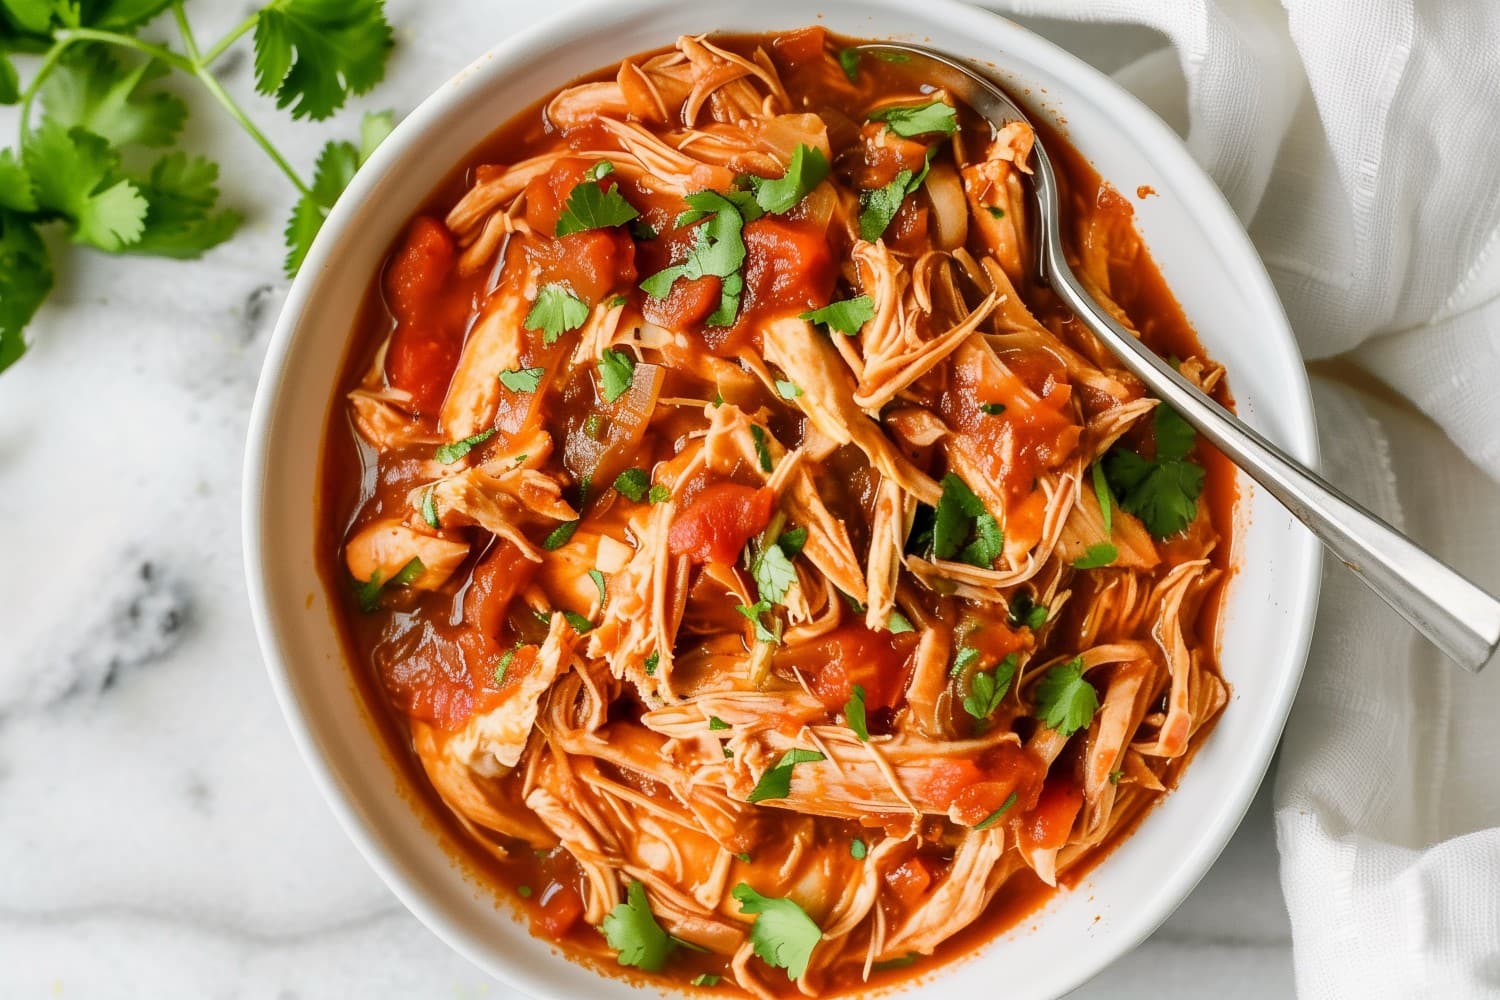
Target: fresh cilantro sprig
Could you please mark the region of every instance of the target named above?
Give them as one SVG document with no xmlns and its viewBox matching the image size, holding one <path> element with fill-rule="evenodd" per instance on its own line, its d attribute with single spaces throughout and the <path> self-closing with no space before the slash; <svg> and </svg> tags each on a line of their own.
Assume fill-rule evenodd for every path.
<svg viewBox="0 0 1500 1000">
<path fill-rule="evenodd" d="M 958 128 L 956 108 L 942 101 L 936 100 L 926 104 L 918 105 L 887 107 L 868 113 L 867 120 L 885 123 L 890 130 L 900 136 L 909 138 L 932 133 L 953 134 Z"/>
<path fill-rule="evenodd" d="M 1099 707 L 1097 692 L 1083 675 L 1083 661 L 1080 657 L 1048 669 L 1038 683 L 1035 691 L 1036 705 L 1035 715 L 1046 725 L 1066 737 L 1087 726 L 1092 720 Z"/>
<path fill-rule="evenodd" d="M 958 560 L 982 568 L 990 568 L 1003 550 L 1004 536 L 998 522 L 972 490 L 955 473 L 948 473 L 942 480 L 942 495 L 936 508 L 932 536 L 932 551 L 937 558 Z"/>
<path fill-rule="evenodd" d="M 159 84 L 176 71 L 196 80 L 288 178 L 300 197 L 286 229 L 286 272 L 294 275 L 333 204 L 394 122 L 390 113 L 365 116 L 358 143 L 329 141 L 318 158 L 311 183 L 301 175 L 222 86 L 214 66 L 243 36 L 254 34 L 255 88 L 299 119 L 324 120 L 382 79 L 394 37 L 381 0 L 272 0 L 211 45 L 199 48 L 181 0 L 5 0 L 0 5 L 0 104 L 20 104 L 18 144 L 0 151 L 0 372 L 25 353 L 24 330 L 52 290 L 55 272 L 41 230 L 61 226 L 74 243 L 110 252 L 192 259 L 232 237 L 242 220 L 237 212 L 219 207 L 218 165 L 176 148 L 187 117 L 187 104 Z M 178 44 L 147 41 L 137 33 L 170 10 Z M 25 85 L 11 57 L 21 52 L 39 57 Z"/>
<path fill-rule="evenodd" d="M 742 233 L 744 225 L 765 214 L 753 193 L 737 191 L 724 194 L 706 190 L 687 195 L 685 199 L 690 208 L 675 219 L 677 227 L 696 226 L 693 244 L 686 259 L 646 278 L 639 286 L 653 298 L 664 299 L 669 295 L 672 285 L 680 278 L 691 280 L 707 276 L 719 277 L 722 281 L 720 304 L 704 321 L 710 326 L 730 326 L 738 315 L 745 280 L 741 271 L 747 252 Z"/>
<path fill-rule="evenodd" d="M 883 187 L 863 192 L 861 196 L 862 210 L 859 219 L 860 237 L 867 242 L 874 242 L 881 238 L 899 211 L 907 196 L 916 192 L 924 182 L 929 172 L 932 160 L 937 152 L 937 147 L 930 147 L 920 171 L 915 173 L 909 169 L 902 169 L 890 183 Z"/>
<path fill-rule="evenodd" d="M 1204 467 L 1186 459 L 1196 443 L 1196 432 L 1177 412 L 1163 403 L 1154 410 L 1155 455 L 1150 460 L 1118 444 L 1104 456 L 1102 467 L 1107 484 L 1117 498 L 1120 508 L 1138 516 L 1151 534 L 1159 540 L 1183 531 L 1197 516 L 1197 502 L 1203 490 L 1205 475 Z"/>
<path fill-rule="evenodd" d="M 982 723 L 998 708 L 1009 688 L 1018 667 L 1018 656 L 1011 652 L 991 671 L 978 671 L 972 677 L 970 693 L 963 699 L 963 707 L 970 716 Z"/>
<path fill-rule="evenodd" d="M 755 915 L 756 919 L 751 927 L 750 940 L 756 955 L 773 967 L 784 969 L 790 979 L 795 980 L 804 976 L 815 946 L 822 940 L 822 930 L 795 901 L 788 899 L 763 896 L 746 883 L 739 883 L 731 893 L 740 904 L 742 913 Z"/>
<path fill-rule="evenodd" d="M 875 317 L 873 303 L 869 296 L 861 295 L 850 299 L 831 303 L 826 307 L 801 314 L 800 318 L 806 321 L 825 326 L 829 329 L 850 336 L 858 334 L 865 324 Z"/>
<path fill-rule="evenodd" d="M 620 965 L 639 968 L 645 971 L 660 971 L 676 947 L 676 942 L 661 926 L 653 914 L 641 883 L 635 880 L 627 888 L 627 901 L 616 905 L 603 919 L 600 928 L 610 947 L 617 951 L 617 960 Z"/>
<path fill-rule="evenodd" d="M 826 760 L 825 755 L 818 751 L 799 748 L 793 748 L 785 753 L 777 764 L 765 771 L 747 798 L 747 803 L 756 803 L 769 799 L 785 799 L 790 793 L 790 783 L 793 769 L 797 764 L 818 762 Z"/>
<path fill-rule="evenodd" d="M 778 214 L 790 211 L 814 188 L 826 178 L 830 171 L 829 161 L 820 149 L 799 142 L 794 151 L 787 169 L 781 178 L 769 179 L 751 176 L 750 182 L 757 203 L 764 212 Z"/>
</svg>

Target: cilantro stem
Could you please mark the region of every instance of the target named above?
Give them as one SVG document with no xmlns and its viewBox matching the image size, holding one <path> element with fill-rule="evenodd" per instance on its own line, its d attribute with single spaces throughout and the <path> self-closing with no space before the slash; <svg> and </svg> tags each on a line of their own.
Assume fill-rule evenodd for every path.
<svg viewBox="0 0 1500 1000">
<path fill-rule="evenodd" d="M 174 18 L 184 43 L 184 47 L 188 56 L 196 67 L 200 67 L 204 64 L 199 54 L 196 42 L 185 14 L 181 0 L 174 0 L 171 6 Z"/>
<path fill-rule="evenodd" d="M 216 61 L 231 45 L 257 25 L 260 14 L 258 10 L 248 17 L 206 51 L 199 60 L 200 65 L 207 67 Z"/>
<path fill-rule="evenodd" d="M 271 142 L 249 118 L 208 69 L 200 66 L 191 70 L 203 85 L 278 167 L 303 196 L 311 193 L 307 185 Z"/>
<path fill-rule="evenodd" d="M 29 133 L 29 118 L 34 99 L 44 81 L 70 44 L 70 41 L 56 41 L 45 55 L 36 73 L 22 95 L 20 111 L 20 131 L 23 140 Z"/>
<path fill-rule="evenodd" d="M 144 41 L 134 37 L 111 32 L 87 28 L 69 28 L 56 31 L 56 38 L 61 42 L 71 42 L 77 40 L 90 40 L 132 49 L 157 59 L 170 66 L 190 74 L 194 73 L 196 68 L 192 62 L 182 55 L 165 47 Z"/>
</svg>

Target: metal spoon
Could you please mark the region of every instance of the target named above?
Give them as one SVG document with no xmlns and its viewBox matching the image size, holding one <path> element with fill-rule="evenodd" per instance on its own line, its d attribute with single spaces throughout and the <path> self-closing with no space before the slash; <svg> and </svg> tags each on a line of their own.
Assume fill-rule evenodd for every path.
<svg viewBox="0 0 1500 1000">
<path fill-rule="evenodd" d="M 1249 427 L 1177 373 L 1097 304 L 1080 283 L 1065 258 L 1059 225 L 1060 210 L 1055 174 L 1040 137 L 1033 147 L 1032 189 L 1039 212 L 1039 272 L 1081 321 L 1085 323 L 1157 397 L 1172 407 L 1299 519 L 1356 575 L 1457 664 L 1477 674 L 1492 657 L 1500 640 L 1500 602 L 1428 553 Z M 858 46 L 859 51 L 898 64 L 914 78 L 943 88 L 997 126 L 1013 121 L 1030 122 L 1020 108 L 997 87 L 967 67 L 933 51 L 903 44 L 874 43 Z"/>
</svg>

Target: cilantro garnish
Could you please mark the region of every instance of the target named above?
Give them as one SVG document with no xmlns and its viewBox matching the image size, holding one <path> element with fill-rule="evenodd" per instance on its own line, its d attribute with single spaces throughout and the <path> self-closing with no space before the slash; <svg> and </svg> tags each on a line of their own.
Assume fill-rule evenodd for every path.
<svg viewBox="0 0 1500 1000">
<path fill-rule="evenodd" d="M 859 333 L 863 326 L 875 316 L 872 300 L 867 296 L 861 295 L 850 299 L 831 303 L 826 307 L 801 314 L 800 318 L 806 321 L 826 326 L 830 329 L 851 336 Z"/>
<path fill-rule="evenodd" d="M 435 530 L 441 527 L 435 501 L 435 486 L 429 486 L 423 495 L 421 506 L 421 515 L 426 523 Z"/>
<path fill-rule="evenodd" d="M 295 275 L 332 208 L 355 174 L 394 127 L 394 117 L 388 112 L 380 114 L 366 114 L 362 120 L 359 146 L 346 142 L 330 142 L 325 145 L 316 163 L 312 186 L 299 199 L 285 227 L 285 241 L 289 249 L 283 268 L 289 277 Z"/>
<path fill-rule="evenodd" d="M 861 59 L 861 54 L 859 50 L 851 47 L 840 50 L 837 57 L 841 68 L 851 83 L 857 82 L 858 75 Z"/>
<path fill-rule="evenodd" d="M 866 713 L 866 697 L 864 688 L 860 685 L 853 685 L 851 696 L 844 705 L 843 710 L 849 727 L 862 742 L 869 742 L 869 736 Z"/>
<path fill-rule="evenodd" d="M 830 169 L 829 162 L 820 149 L 800 143 L 795 149 L 785 173 L 781 178 L 771 179 L 752 177 L 750 181 L 758 204 L 764 212 L 778 214 L 787 212 L 798 204 L 807 194 L 827 177 Z"/>
<path fill-rule="evenodd" d="M 1097 461 L 1091 464 L 1092 485 L 1101 511 L 1105 537 L 1112 536 L 1113 508 L 1112 495 L 1108 486 L 1102 462 Z"/>
<path fill-rule="evenodd" d="M 555 551 L 568 543 L 576 532 L 581 521 L 575 519 L 558 525 L 555 529 L 548 534 L 543 542 L 543 547 L 549 551 Z"/>
<path fill-rule="evenodd" d="M 788 557 L 794 557 L 801 553 L 806 543 L 808 535 L 806 527 L 794 527 L 783 532 L 776 543 Z"/>
<path fill-rule="evenodd" d="M 371 613 L 379 609 L 381 596 L 387 587 L 392 586 L 408 587 L 426 571 L 421 559 L 415 556 L 387 581 L 383 580 L 379 570 L 374 571 L 368 581 L 355 581 L 355 594 L 358 605 L 362 612 Z"/>
<path fill-rule="evenodd" d="M 963 699 L 963 706 L 968 714 L 981 722 L 987 719 L 1000 704 L 1008 690 L 1018 667 L 1018 656 L 1011 652 L 991 671 L 978 671 L 972 677 L 970 693 Z"/>
<path fill-rule="evenodd" d="M 732 192 L 727 195 L 712 191 L 700 191 L 684 198 L 690 208 L 676 219 L 677 226 L 697 225 L 693 245 L 684 261 L 649 276 L 639 286 L 654 298 L 666 298 L 677 278 L 692 279 L 707 276 L 718 276 L 722 282 L 721 300 L 716 311 L 705 320 L 710 326 L 727 326 L 733 322 L 738 312 L 740 296 L 743 290 L 743 278 L 739 271 L 744 262 L 746 251 L 742 233 L 744 223 L 759 217 L 763 212 L 753 196 L 747 192 Z"/>
<path fill-rule="evenodd" d="M 717 716 L 709 716 L 708 723 L 710 731 L 724 731 L 731 728 L 729 724 Z"/>
<path fill-rule="evenodd" d="M 1197 502 L 1203 490 L 1205 475 L 1203 467 L 1186 459 L 1196 442 L 1196 432 L 1179 414 L 1163 403 L 1156 407 L 1153 420 L 1156 443 L 1155 457 L 1150 460 L 1118 444 L 1103 459 L 1104 474 L 1122 509 L 1138 516 L 1151 534 L 1158 539 L 1170 537 L 1184 530 L 1197 516 Z"/>
<path fill-rule="evenodd" d="M 784 398 L 790 400 L 803 395 L 801 388 L 795 383 L 789 380 L 779 379 L 774 382 L 779 394 Z"/>
<path fill-rule="evenodd" d="M 785 969 L 789 979 L 795 980 L 804 976 L 814 949 L 822 938 L 822 931 L 800 906 L 790 899 L 764 897 L 746 883 L 739 883 L 732 892 L 733 897 L 741 903 L 741 912 L 757 915 L 749 937 L 755 954 L 771 966 Z"/>
<path fill-rule="evenodd" d="M 988 402 L 980 405 L 980 411 L 987 415 L 996 416 L 1003 414 L 1006 410 L 1005 404 L 998 402 Z"/>
<path fill-rule="evenodd" d="M 671 498 L 670 490 L 665 485 L 658 484 L 651 486 L 647 499 L 650 504 L 657 504 L 665 502 Z"/>
<path fill-rule="evenodd" d="M 984 830 L 994 825 L 1017 801 L 1017 794 L 1013 790 L 999 808 L 973 827 L 976 830 Z"/>
<path fill-rule="evenodd" d="M 915 953 L 909 953 L 900 957 L 874 963 L 872 967 L 873 971 L 889 971 L 913 966 L 919 956 Z M 888 58 L 884 61 L 903 61 Z"/>
<path fill-rule="evenodd" d="M 1005 214 L 1004 209 L 997 206 L 986 206 L 987 210 L 991 216 L 997 219 L 1004 218 Z"/>
<path fill-rule="evenodd" d="M 493 427 L 463 439 L 439 446 L 434 453 L 434 460 L 444 464 L 452 464 L 467 456 L 475 446 L 483 443 L 493 437 L 497 430 Z"/>
<path fill-rule="evenodd" d="M 768 628 L 764 625 L 763 616 L 771 612 L 771 604 L 765 600 L 761 600 L 752 605 L 736 605 L 736 611 L 753 624 L 755 640 L 773 645 L 779 645 L 781 641 L 782 622 L 772 614 L 773 628 Z"/>
<path fill-rule="evenodd" d="M 596 568 L 588 570 L 587 576 L 596 586 L 598 591 L 601 609 L 607 601 L 607 593 L 605 577 L 601 571 Z"/>
<path fill-rule="evenodd" d="M 654 651 L 646 657 L 644 661 L 644 671 L 647 676 L 654 676 L 660 660 L 660 656 L 659 652 Z"/>
<path fill-rule="evenodd" d="M 581 635 L 587 633 L 593 629 L 593 623 L 585 616 L 577 612 L 565 609 L 562 613 L 565 619 L 574 630 Z"/>
<path fill-rule="evenodd" d="M 819 751 L 794 748 L 787 751 L 775 765 L 764 772 L 746 801 L 750 803 L 755 803 L 768 799 L 786 798 L 790 792 L 790 782 L 793 768 L 798 764 L 822 761 L 827 758 Z"/>
<path fill-rule="evenodd" d="M 1008 613 L 1009 624 L 1013 627 L 1024 626 L 1035 632 L 1046 622 L 1048 613 L 1046 607 L 1035 603 L 1031 594 L 1025 590 L 1017 590 L 1010 599 Z"/>
<path fill-rule="evenodd" d="M 751 568 L 760 599 L 771 604 L 782 604 L 791 586 L 797 579 L 796 570 L 779 545 L 770 544 L 754 557 Z"/>
<path fill-rule="evenodd" d="M 909 169 L 902 169 L 891 182 L 884 187 L 863 192 L 861 196 L 862 209 L 859 221 L 861 238 L 869 243 L 880 239 L 899 211 L 906 197 L 919 189 L 928 174 L 931 162 L 937 151 L 934 147 L 928 150 L 926 160 L 920 172 L 915 174 Z"/>
<path fill-rule="evenodd" d="M 537 297 L 522 325 L 528 330 L 542 330 L 544 344 L 551 345 L 564 333 L 581 327 L 588 318 L 589 306 L 561 285 L 553 283 L 542 286 L 538 291 Z"/>
<path fill-rule="evenodd" d="M 591 181 L 598 181 L 615 171 L 614 163 L 606 159 L 602 159 L 593 164 L 585 173 L 585 179 Z"/>
<path fill-rule="evenodd" d="M 866 858 L 868 851 L 867 845 L 862 839 L 856 838 L 851 842 L 850 849 L 851 857 L 857 860 L 862 860 Z"/>
<path fill-rule="evenodd" d="M 750 428 L 753 443 L 757 458 L 762 471 L 768 473 L 773 471 L 774 466 L 768 445 L 768 436 L 764 429 L 758 424 L 752 424 Z"/>
<path fill-rule="evenodd" d="M 689 982 L 692 985 L 702 987 L 711 987 L 716 986 L 721 980 L 721 976 L 708 973 L 701 973 Z"/>
<path fill-rule="evenodd" d="M 980 654 L 978 650 L 972 647 L 964 646 L 956 651 L 950 673 L 950 677 L 957 678 L 974 662 L 979 658 Z"/>
<path fill-rule="evenodd" d="M 942 101 L 936 100 L 924 105 L 886 107 L 870 113 L 867 117 L 870 121 L 882 122 L 899 136 L 910 138 L 931 133 L 953 134 L 958 128 L 956 109 Z"/>
<path fill-rule="evenodd" d="M 503 654 L 497 659 L 492 676 L 493 684 L 497 687 L 502 686 L 509 667 L 522 644 L 517 643 L 517 645 Z"/>
<path fill-rule="evenodd" d="M 634 502 L 639 503 L 646 499 L 650 485 L 650 475 L 642 468 L 630 468 L 621 472 L 614 481 L 613 486 L 621 495 Z"/>
<path fill-rule="evenodd" d="M 1035 691 L 1036 705 L 1036 718 L 1065 737 L 1088 725 L 1099 707 L 1097 693 L 1092 685 L 1084 678 L 1082 657 L 1049 668 L 1038 683 Z"/>
<path fill-rule="evenodd" d="M 633 382 L 636 361 L 628 352 L 607 347 L 601 354 L 598 366 L 602 384 L 603 396 L 607 402 L 614 402 L 629 390 Z"/>
<path fill-rule="evenodd" d="M 627 888 L 627 900 L 615 906 L 599 925 L 610 947 L 618 951 L 617 959 L 620 965 L 634 967 L 647 971 L 660 971 L 676 946 L 674 940 L 660 925 L 653 914 L 641 883 L 635 880 Z"/>
<path fill-rule="evenodd" d="M 914 627 L 908 618 L 898 611 L 892 610 L 887 617 L 885 630 L 892 634 L 901 634 L 915 631 Z"/>
<path fill-rule="evenodd" d="M 613 165 L 606 159 L 594 165 L 585 176 L 589 178 L 572 189 L 553 233 L 558 237 L 594 229 L 612 228 L 635 220 L 640 214 L 621 194 L 616 184 L 605 190 L 599 181 L 604 175 L 613 171 Z M 605 165 L 610 169 L 600 172 Z"/>
<path fill-rule="evenodd" d="M 542 366 L 524 369 L 510 369 L 503 371 L 499 374 L 499 380 L 503 386 L 513 392 L 522 393 L 532 393 L 536 392 L 546 371 Z"/>
<path fill-rule="evenodd" d="M 1111 543 L 1106 542 L 1090 545 L 1086 550 L 1084 555 L 1074 561 L 1073 566 L 1077 569 L 1089 569 L 1105 567 L 1113 564 L 1118 556 L 1117 547 Z"/>
<path fill-rule="evenodd" d="M 948 473 L 942 480 L 943 493 L 935 511 L 931 549 L 937 558 L 958 560 L 982 568 L 990 568 L 1003 550 L 1003 533 L 997 521 L 968 486 L 955 473 Z"/>
</svg>

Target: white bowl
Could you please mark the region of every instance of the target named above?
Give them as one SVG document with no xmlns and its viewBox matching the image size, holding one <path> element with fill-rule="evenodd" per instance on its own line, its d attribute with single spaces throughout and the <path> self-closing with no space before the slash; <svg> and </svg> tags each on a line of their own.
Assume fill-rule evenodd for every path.
<svg viewBox="0 0 1500 1000">
<path fill-rule="evenodd" d="M 1304 462 L 1317 459 L 1313 419 L 1304 371 L 1270 280 L 1236 217 L 1175 135 L 1153 114 L 1100 73 L 1016 24 L 951 0 L 760 0 L 600 1 L 501 43 L 425 101 L 379 149 L 332 212 L 291 291 L 270 346 L 250 425 L 245 473 L 244 540 L 250 600 L 268 670 L 291 730 L 331 806 L 357 846 L 403 902 L 440 937 L 494 976 L 535 997 L 638 996 L 628 984 L 563 959 L 495 904 L 495 898 L 453 861 L 413 796 L 405 795 L 349 675 L 314 558 L 315 509 L 322 434 L 354 315 L 386 248 L 438 182 L 499 124 L 571 78 L 692 32 L 782 30 L 815 22 L 847 35 L 909 39 L 988 64 L 1044 114 L 1062 115 L 1072 143 L 1123 193 L 1148 183 L 1160 196 L 1135 202 L 1139 228 L 1210 355 L 1226 364 L 1241 416 Z M 1307 532 L 1241 476 L 1235 575 L 1229 585 L 1220 661 L 1234 697 L 1178 787 L 1075 891 L 1061 893 L 1036 920 L 930 976 L 922 992 L 947 996 L 990 995 L 1002 976 L 1008 1000 L 1059 996 L 1085 981 L 1145 938 L 1192 889 L 1230 839 L 1266 769 L 1300 678 L 1315 608 L 1320 550 Z"/>
</svg>

